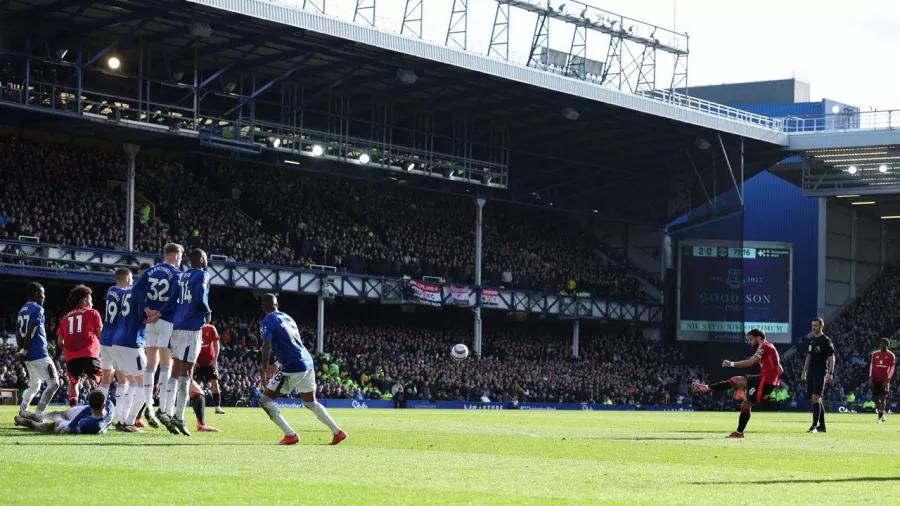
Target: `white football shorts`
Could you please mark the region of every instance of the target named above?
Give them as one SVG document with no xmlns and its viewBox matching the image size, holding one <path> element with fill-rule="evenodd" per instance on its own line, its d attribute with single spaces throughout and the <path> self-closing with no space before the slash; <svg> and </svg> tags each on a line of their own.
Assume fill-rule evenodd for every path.
<svg viewBox="0 0 900 506">
<path fill-rule="evenodd" d="M 278 372 L 268 381 L 267 389 L 283 395 L 289 395 L 294 389 L 301 393 L 316 392 L 315 373 L 314 369 L 306 371 L 293 373 Z"/>
<path fill-rule="evenodd" d="M 202 330 L 174 330 L 172 334 L 171 345 L 172 352 L 171 356 L 186 362 L 195 363 L 198 357 L 202 344 Z"/>
<path fill-rule="evenodd" d="M 113 353 L 115 358 L 114 363 L 115 369 L 121 371 L 128 376 L 142 375 L 146 367 L 147 361 L 146 355 L 143 348 L 133 348 L 122 346 L 113 346 Z"/>
<path fill-rule="evenodd" d="M 146 325 L 146 334 L 145 347 L 169 348 L 171 345 L 171 340 L 173 332 L 173 323 L 163 320 L 160 320 Z"/>
<path fill-rule="evenodd" d="M 29 379 L 35 379 L 46 382 L 59 377 L 55 366 L 52 360 L 48 357 L 44 357 L 39 359 L 25 362 L 26 367 Z"/>
<path fill-rule="evenodd" d="M 104 370 L 119 370 L 119 368 L 116 355 L 114 351 L 113 346 L 100 346 L 100 354 L 101 368 Z"/>
</svg>

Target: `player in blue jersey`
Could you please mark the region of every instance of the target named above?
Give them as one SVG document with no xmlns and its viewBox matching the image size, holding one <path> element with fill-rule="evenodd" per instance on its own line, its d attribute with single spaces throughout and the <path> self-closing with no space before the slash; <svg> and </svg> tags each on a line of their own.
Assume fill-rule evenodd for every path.
<svg viewBox="0 0 900 506">
<path fill-rule="evenodd" d="M 265 392 L 258 400 L 272 421 L 284 431 L 284 437 L 278 444 L 283 445 L 291 445 L 299 443 L 299 437 L 286 421 L 274 401 L 282 395 L 288 395 L 294 390 L 299 391 L 304 405 L 316 415 L 318 419 L 332 431 L 333 437 L 331 444 L 335 445 L 347 438 L 347 434 L 337 426 L 323 405 L 316 400 L 315 369 L 311 355 L 302 343 L 300 333 L 294 320 L 288 315 L 278 310 L 277 297 L 273 294 L 265 294 L 262 299 L 262 309 L 266 315 L 260 326 L 260 336 L 263 342 L 261 367 L 263 383 L 268 382 Z M 270 357 L 273 352 L 282 367 L 276 372 L 269 369 Z"/>
<path fill-rule="evenodd" d="M 124 392 L 121 405 L 117 405 L 117 413 L 115 423 L 117 430 L 128 432 L 143 432 L 134 423 L 144 403 L 144 373 L 147 361 L 144 349 L 146 334 L 145 314 L 144 307 L 145 295 L 135 284 L 124 293 L 119 314 L 122 318 L 121 329 L 113 336 L 113 351 L 115 366 L 125 374 L 125 383 L 117 384 L 117 391 L 122 388 Z"/>
<path fill-rule="evenodd" d="M 101 382 L 98 388 L 107 398 L 114 373 L 119 386 L 115 390 L 116 404 L 122 406 L 127 381 L 121 365 L 117 365 L 116 357 L 113 348 L 114 337 L 121 332 L 125 318 L 121 313 L 125 311 L 130 313 L 130 301 L 127 309 L 124 304 L 126 295 L 133 281 L 132 271 L 128 268 L 118 268 L 115 273 L 116 284 L 108 289 L 105 300 L 104 323 L 100 338 L 100 351 L 102 374 Z"/>
<path fill-rule="evenodd" d="M 40 416 L 29 413 L 15 417 L 15 425 L 51 432 L 56 432 L 62 434 L 105 434 L 112 421 L 115 411 L 113 403 L 109 401 L 104 393 L 98 389 L 91 392 L 88 401 L 88 406 L 76 406 L 67 410 L 50 413 Z"/>
<path fill-rule="evenodd" d="M 45 290 L 41 284 L 34 282 L 26 286 L 26 294 L 29 301 L 20 310 L 17 317 L 16 332 L 16 339 L 19 350 L 16 356 L 25 362 L 28 378 L 28 388 L 23 392 L 20 407 L 20 414 L 27 412 L 28 407 L 40 389 L 42 381 L 47 385 L 40 399 L 35 413 L 42 414 L 60 386 L 59 377 L 56 368 L 48 353 L 43 304 L 45 299 Z"/>
<path fill-rule="evenodd" d="M 202 249 L 195 249 L 190 252 L 191 268 L 182 274 L 179 286 L 179 295 L 175 314 L 174 329 L 171 343 L 173 363 L 173 376 L 177 378 L 175 402 L 167 405 L 168 411 L 160 415 L 160 421 L 174 434 L 179 433 L 190 436 L 184 422 L 184 412 L 189 399 L 189 390 L 193 375 L 193 369 L 202 345 L 202 326 L 210 322 L 211 312 L 208 301 L 209 291 L 209 275 L 205 270 L 207 266 L 207 254 Z M 171 300 L 158 312 L 147 312 L 151 322 L 160 317 L 169 307 Z"/>
<path fill-rule="evenodd" d="M 135 283 L 135 288 L 146 296 L 145 307 L 158 313 L 159 319 L 147 324 L 145 349 L 147 356 L 147 366 L 144 372 L 144 397 L 147 405 L 146 418 L 149 424 L 155 428 L 160 425 L 152 410 L 155 372 L 159 365 L 159 388 L 160 412 L 166 412 L 173 396 L 174 382 L 170 382 L 171 372 L 171 359 L 170 346 L 176 307 L 174 303 L 166 305 L 168 301 L 177 299 L 181 273 L 180 267 L 184 250 L 180 244 L 170 243 L 164 247 L 164 261 L 146 270 Z"/>
</svg>

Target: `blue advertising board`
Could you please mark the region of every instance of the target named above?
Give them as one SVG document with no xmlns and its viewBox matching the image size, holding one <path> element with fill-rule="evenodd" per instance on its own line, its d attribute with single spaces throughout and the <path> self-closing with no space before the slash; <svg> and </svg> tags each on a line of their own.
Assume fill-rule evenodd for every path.
<svg viewBox="0 0 900 506">
<path fill-rule="evenodd" d="M 406 403 L 407 409 L 449 409 L 508 410 L 513 409 L 555 411 L 559 410 L 578 411 L 634 411 L 636 407 L 632 405 L 613 405 L 566 403 L 520 403 L 517 408 L 512 408 L 510 403 L 504 403 L 494 402 L 488 403 L 464 401 L 439 401 L 431 402 L 427 401 L 413 400 Z M 394 401 L 384 400 L 317 399 L 327 408 L 336 409 L 342 408 L 351 409 L 393 409 L 395 405 Z M 673 406 L 646 406 L 636 408 L 650 411 L 697 411 L 696 407 L 681 407 Z M 274 402 L 281 408 L 303 408 L 303 401 L 298 398 L 279 398 Z"/>
<path fill-rule="evenodd" d="M 360 401 L 348 399 L 319 399 L 317 400 L 327 408 L 373 409 L 394 408 L 395 406 L 393 401 L 385 400 L 362 400 Z M 296 398 L 280 398 L 275 400 L 276 405 L 281 408 L 304 408 L 302 399 Z"/>
</svg>

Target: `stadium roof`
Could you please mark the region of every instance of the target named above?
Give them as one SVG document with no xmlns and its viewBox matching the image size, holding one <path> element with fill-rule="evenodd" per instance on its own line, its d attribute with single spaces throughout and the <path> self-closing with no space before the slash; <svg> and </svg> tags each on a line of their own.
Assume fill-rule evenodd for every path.
<svg viewBox="0 0 900 506">
<path fill-rule="evenodd" d="M 39 55 L 47 63 L 64 50 L 71 69 L 80 40 L 83 48 L 83 62 L 113 53 L 123 62 L 120 71 L 86 74 L 84 88 L 124 94 L 136 89 L 139 68 L 147 90 L 158 80 L 169 85 L 152 87 L 153 107 L 184 107 L 193 87 L 178 81 L 178 76 L 194 75 L 195 58 L 203 79 L 210 81 L 202 106 L 232 113 L 245 105 L 252 79 L 257 87 L 274 78 L 280 84 L 257 96 L 256 115 L 270 120 L 284 114 L 278 103 L 287 83 L 304 89 L 303 106 L 327 114 L 331 94 L 342 93 L 351 105 L 347 115 L 370 121 L 383 106 L 391 106 L 396 124 L 412 130 L 425 126 L 422 119 L 437 133 L 449 133 L 464 122 L 485 140 L 500 131 L 509 151 L 509 191 L 486 190 L 492 198 L 585 211 L 599 210 L 603 215 L 661 223 L 677 212 L 670 203 L 675 194 L 688 197 L 687 209 L 702 202 L 714 180 L 728 182 L 737 174 L 742 153 L 747 178 L 782 158 L 780 141 L 735 134 L 737 122 L 709 116 L 711 128 L 690 121 L 700 113 L 663 103 L 678 114 L 670 119 L 641 109 L 653 100 L 603 88 L 592 98 L 577 95 L 581 86 L 598 86 L 559 76 L 551 77 L 574 84 L 554 88 L 543 87 L 425 58 L 328 35 L 321 30 L 301 29 L 180 0 L 0 0 L 0 23 L 4 28 L 0 65 L 12 63 L 16 73 L 26 54 Z M 153 134 L 112 124 L 85 125 L 84 121 L 60 117 L 49 123 L 47 117 L 20 109 L 10 122 L 136 142 L 146 146 L 178 146 L 167 132 Z M 72 87 L 72 76 L 62 71 L 51 78 Z M 414 82 L 401 82 L 400 69 L 414 72 Z M 263 152 L 255 158 L 274 161 L 272 153 Z M 127 86 L 121 76 L 130 75 L 134 82 Z M 226 83 L 237 83 L 237 89 L 223 90 Z M 184 147 L 199 150 L 195 139 Z M 31 72 L 40 72 L 41 66 L 33 63 Z M 614 97 L 619 106 L 601 98 Z M 411 180 L 410 184 L 438 184 Z M 248 0 L 241 6 L 261 3 Z"/>
</svg>

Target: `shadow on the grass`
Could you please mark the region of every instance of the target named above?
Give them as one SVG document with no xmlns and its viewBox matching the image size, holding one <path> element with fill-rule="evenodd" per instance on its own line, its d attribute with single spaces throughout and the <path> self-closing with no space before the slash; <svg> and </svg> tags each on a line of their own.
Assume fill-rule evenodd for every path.
<svg viewBox="0 0 900 506">
<path fill-rule="evenodd" d="M 577 438 L 580 439 L 595 439 L 602 440 L 625 441 L 639 441 L 643 440 L 652 441 L 677 441 L 700 440 L 708 439 L 709 438 L 697 437 L 600 437 L 596 438 Z"/>
<path fill-rule="evenodd" d="M 22 442 L 14 443 L 20 446 L 88 446 L 92 447 L 101 446 L 201 446 L 207 446 L 200 443 L 194 443 L 190 441 L 185 441 L 181 443 L 169 442 L 139 441 L 129 441 L 99 440 L 95 439 L 91 436 L 77 436 L 81 439 L 87 439 L 91 442 L 63 443 L 50 441 L 32 442 Z M 216 442 L 214 446 L 270 446 L 270 443 L 245 443 L 223 442 Z M 69 436 L 63 439 L 69 440 Z"/>
<path fill-rule="evenodd" d="M 791 484 L 814 483 L 832 483 L 877 482 L 900 481 L 900 477 L 859 477 L 857 478 L 831 478 L 809 479 L 776 480 L 756 481 L 740 482 L 744 484 L 764 485 L 771 484 Z M 714 482 L 690 482 L 687 484 L 698 485 L 733 485 L 732 483 Z"/>
</svg>

